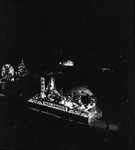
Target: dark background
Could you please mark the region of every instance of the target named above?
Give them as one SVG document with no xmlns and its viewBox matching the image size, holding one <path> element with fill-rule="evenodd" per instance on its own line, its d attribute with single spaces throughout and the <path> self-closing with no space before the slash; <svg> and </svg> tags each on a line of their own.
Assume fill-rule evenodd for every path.
<svg viewBox="0 0 135 150">
<path fill-rule="evenodd" d="M 109 114 L 110 120 L 117 122 L 123 121 L 122 125 L 126 123 L 130 120 L 133 113 L 131 106 L 133 97 L 131 96 L 133 87 L 132 73 L 133 71 L 133 15 L 133 6 L 132 1 L 120 0 L 82 0 L 84 1 L 67 0 L 63 1 L 57 0 L 23 1 L 25 0 L 14 1 L 2 0 L 0 2 L 0 67 L 6 63 L 9 63 L 16 67 L 23 57 L 29 72 L 43 72 L 49 69 L 61 70 L 56 65 L 60 60 L 71 59 L 75 62 L 75 66 L 73 70 L 69 69 L 70 71 L 66 70 L 66 72 L 71 72 L 69 77 L 65 78 L 61 81 L 67 89 L 72 85 L 72 87 L 77 84 L 84 84 L 89 86 L 91 90 L 95 92 L 98 98 L 98 105 L 105 114 Z M 110 71 L 103 72 L 101 68 L 110 68 Z M 76 78 L 77 75 L 78 81 Z"/>
<path fill-rule="evenodd" d="M 78 2 L 74 0 L 68 1 L 56 1 L 52 0 L 44 1 L 40 0 L 40 1 L 27 2 L 23 1 L 11 1 L 0 1 L 1 19 L 1 55 L 4 60 L 7 59 L 7 61 L 13 59 L 18 58 L 24 56 L 29 61 L 33 59 L 38 61 L 42 58 L 43 60 L 47 59 L 50 54 L 60 52 L 65 53 L 62 55 L 71 55 L 76 59 L 82 61 L 81 55 L 86 61 L 93 54 L 96 55 L 96 54 L 101 55 L 101 59 L 107 55 L 115 55 L 119 56 L 120 54 L 124 57 L 131 52 L 129 42 L 130 44 L 131 34 L 132 28 L 131 27 L 132 17 L 130 11 L 131 7 L 131 3 L 124 0 L 114 1 L 105 1 L 107 0 L 99 1 L 99 0 L 88 2 L 90 1 L 82 1 Z M 106 62 L 109 62 L 104 58 Z M 56 55 L 60 55 L 59 53 Z M 84 58 L 87 56 L 88 58 Z"/>
<path fill-rule="evenodd" d="M 55 68 L 60 60 L 71 59 L 75 62 L 76 72 L 82 75 L 80 79 L 82 84 L 86 84 L 92 88 L 92 89 L 100 98 L 101 94 L 108 97 L 113 101 L 119 102 L 128 100 L 130 91 L 132 67 L 133 51 L 132 40 L 133 42 L 133 28 L 132 1 L 120 0 L 115 1 L 107 0 L 100 1 L 98 0 L 87 1 L 87 0 L 78 2 L 74 0 L 66 1 L 45 0 L 35 1 L 17 1 L 13 0 L 12 2 L 3 0 L 0 3 L 0 16 L 1 20 L 0 35 L 0 67 L 6 63 L 9 63 L 16 67 L 22 58 L 23 58 L 30 72 L 42 72 L 49 68 Z M 103 72 L 101 68 L 110 68 L 110 71 Z M 105 97 L 102 99 L 109 99 Z"/>
</svg>

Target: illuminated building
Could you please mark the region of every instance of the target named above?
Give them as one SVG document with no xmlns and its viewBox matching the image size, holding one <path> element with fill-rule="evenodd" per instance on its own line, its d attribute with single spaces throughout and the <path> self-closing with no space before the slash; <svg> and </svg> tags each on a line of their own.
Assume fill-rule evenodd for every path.
<svg viewBox="0 0 135 150">
<path fill-rule="evenodd" d="M 2 66 L 1 72 L 2 80 L 9 81 L 14 81 L 14 70 L 13 66 L 10 65 L 10 64 L 6 64 Z"/>
<path fill-rule="evenodd" d="M 12 65 L 8 64 L 3 65 L 1 71 L 1 87 L 2 91 L 5 91 L 7 95 L 8 94 L 12 94 L 21 91 L 19 92 L 23 91 L 23 93 L 26 93 L 27 89 L 27 79 L 25 77 L 28 73 L 27 67 L 25 65 L 23 61 L 22 59 L 22 61 L 18 67 L 17 70 L 14 69 Z M 23 77 L 25 78 L 22 78 Z"/>
<path fill-rule="evenodd" d="M 23 77 L 27 75 L 28 75 L 29 71 L 28 73 L 27 66 L 26 68 L 24 61 L 23 63 L 23 58 L 22 60 L 18 67 L 18 75 L 19 77 Z"/>
</svg>

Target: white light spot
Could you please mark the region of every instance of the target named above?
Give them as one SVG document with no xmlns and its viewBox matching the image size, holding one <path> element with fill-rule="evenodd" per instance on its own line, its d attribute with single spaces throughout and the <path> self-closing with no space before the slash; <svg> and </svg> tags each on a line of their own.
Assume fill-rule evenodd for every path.
<svg viewBox="0 0 135 150">
<path fill-rule="evenodd" d="M 64 62 L 63 61 L 62 66 L 74 66 L 74 62 L 70 60 L 68 60 Z"/>
</svg>

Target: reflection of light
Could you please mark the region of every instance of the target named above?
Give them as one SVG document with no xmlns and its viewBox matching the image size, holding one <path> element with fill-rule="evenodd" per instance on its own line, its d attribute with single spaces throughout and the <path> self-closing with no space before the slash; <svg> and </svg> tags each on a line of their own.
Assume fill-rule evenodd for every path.
<svg viewBox="0 0 135 150">
<path fill-rule="evenodd" d="M 91 123 L 91 127 L 92 126 L 103 129 L 107 129 L 107 123 L 105 121 L 99 120 L 95 120 L 95 121 Z M 116 131 L 120 130 L 120 128 L 117 124 L 111 123 L 109 123 L 108 126 L 108 130 Z"/>
</svg>

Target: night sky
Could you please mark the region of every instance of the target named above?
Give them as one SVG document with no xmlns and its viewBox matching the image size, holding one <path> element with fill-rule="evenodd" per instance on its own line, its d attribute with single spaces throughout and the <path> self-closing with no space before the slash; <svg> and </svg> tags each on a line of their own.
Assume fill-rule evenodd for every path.
<svg viewBox="0 0 135 150">
<path fill-rule="evenodd" d="M 26 65 L 30 73 L 44 73 L 49 68 L 57 70 L 55 65 L 60 61 L 70 59 L 75 62 L 75 67 L 65 71 L 66 77 L 60 77 L 59 81 L 67 88 L 67 90 L 75 85 L 87 85 L 93 93 L 97 96 L 98 102 L 98 106 L 103 111 L 105 115 L 111 116 L 111 120 L 120 122 L 126 118 L 129 118 L 125 122 L 129 119 L 130 114 L 133 109 L 129 112 L 129 108 L 132 103 L 128 100 L 133 97 L 130 95 L 132 91 L 131 83 L 132 67 L 131 59 L 133 56 L 133 26 L 132 5 L 131 1 L 125 0 L 83 0 L 79 1 L 75 0 L 37 0 L 33 1 L 17 0 L 0 0 L 0 68 L 5 64 L 9 63 L 15 67 L 20 63 L 22 58 L 23 58 Z M 109 71 L 103 72 L 101 68 L 109 68 Z M 36 79 L 34 82 L 31 78 L 33 85 L 38 84 Z M 31 85 L 29 90 L 32 90 Z"/>
<path fill-rule="evenodd" d="M 38 59 L 38 60 L 49 57 L 53 54 L 55 57 L 61 55 L 67 56 L 71 55 L 74 59 L 79 59 L 82 55 L 85 60 L 85 56 L 91 55 L 91 53 L 98 54 L 108 55 L 112 54 L 114 55 L 120 54 L 125 55 L 129 53 L 130 27 L 130 3 L 125 0 L 101 0 L 87 0 L 83 1 L 67 0 L 63 1 L 57 0 L 58 1 L 53 0 L 27 1 L 17 1 L 13 0 L 12 2 L 3 0 L 1 0 L 0 5 L 0 13 L 1 27 L 0 36 L 1 40 L 0 49 L 1 63 L 5 62 L 4 60 L 8 61 L 12 59 L 18 59 L 22 57 L 26 57 L 26 59 Z"/>
</svg>

